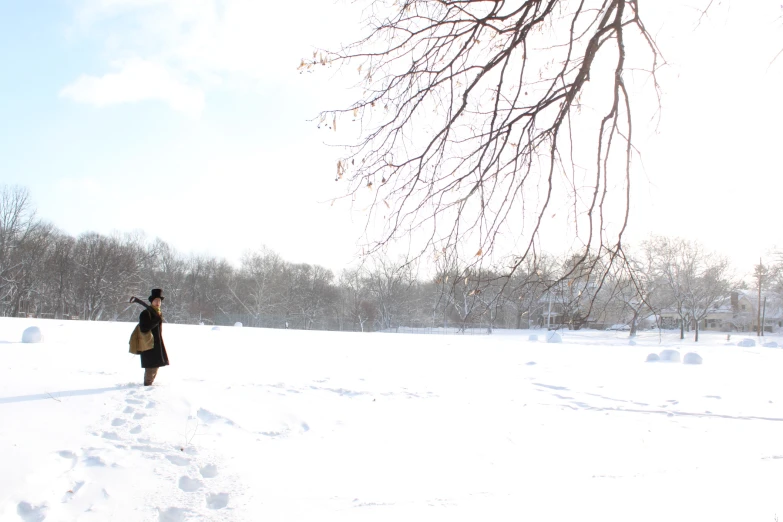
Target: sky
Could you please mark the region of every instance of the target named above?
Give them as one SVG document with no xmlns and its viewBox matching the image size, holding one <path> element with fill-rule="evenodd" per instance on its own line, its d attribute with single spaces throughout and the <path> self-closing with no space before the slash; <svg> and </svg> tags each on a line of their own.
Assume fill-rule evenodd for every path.
<svg viewBox="0 0 783 522">
<path fill-rule="evenodd" d="M 237 262 L 245 251 L 267 246 L 289 261 L 320 264 L 336 270 L 354 262 L 363 222 L 361 210 L 330 201 L 345 189 L 333 179 L 340 150 L 329 145 L 337 140 L 313 121 L 319 110 L 341 107 L 357 96 L 347 79 L 332 70 L 302 75 L 296 66 L 317 47 L 332 48 L 362 35 L 361 11 L 349 1 L 302 0 L 293 13 L 286 3 L 264 3 L 251 0 L 43 0 L 35 2 L 0 1 L 0 183 L 28 187 L 38 214 L 69 234 L 144 231 L 148 238 L 160 237 L 182 253 L 207 254 Z M 635 163 L 630 240 L 638 242 L 651 233 L 695 239 L 732 258 L 740 275 L 750 271 L 754 260 L 779 244 L 781 173 L 783 56 L 772 62 L 783 46 L 783 9 L 775 2 L 720 1 L 699 24 L 699 10 L 708 0 L 663 0 L 643 4 L 648 29 L 655 35 L 668 64 L 660 74 L 663 93 L 660 123 L 637 132 L 636 144 L 643 161 Z"/>
</svg>

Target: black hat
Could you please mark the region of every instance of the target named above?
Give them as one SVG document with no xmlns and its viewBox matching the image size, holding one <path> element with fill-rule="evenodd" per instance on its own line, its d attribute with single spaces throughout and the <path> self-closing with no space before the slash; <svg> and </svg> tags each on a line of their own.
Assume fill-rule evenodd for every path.
<svg viewBox="0 0 783 522">
<path fill-rule="evenodd" d="M 158 298 L 162 300 L 160 301 L 164 300 L 164 298 L 162 294 L 163 290 L 158 288 L 154 289 L 152 289 L 151 294 L 148 298 L 148 299 L 151 303 L 154 299 Z"/>
</svg>

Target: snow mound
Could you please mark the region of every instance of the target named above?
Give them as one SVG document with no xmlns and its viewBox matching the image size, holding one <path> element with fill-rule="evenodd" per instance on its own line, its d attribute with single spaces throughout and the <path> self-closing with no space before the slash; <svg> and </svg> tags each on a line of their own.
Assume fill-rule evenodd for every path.
<svg viewBox="0 0 783 522">
<path fill-rule="evenodd" d="M 220 329 L 220 327 L 218 326 L 213 326 L 212 329 L 214 331 L 219 331 Z"/>
<path fill-rule="evenodd" d="M 630 339 L 629 341 L 629 345 L 632 346 L 636 346 L 637 344 L 635 340 L 634 339 Z"/>
<path fill-rule="evenodd" d="M 651 353 L 647 355 L 646 362 L 655 362 L 660 361 L 660 358 L 658 354 L 655 353 Z"/>
<path fill-rule="evenodd" d="M 700 365 L 703 361 L 702 357 L 698 354 L 693 352 L 688 352 L 690 353 L 686 353 L 683 359 L 683 364 L 689 364 Z"/>
<path fill-rule="evenodd" d="M 534 334 L 530 334 L 528 338 L 529 341 L 538 341 L 538 335 Z"/>
<path fill-rule="evenodd" d="M 35 326 L 31 326 L 24 330 L 22 337 L 22 343 L 39 343 L 43 341 L 43 336 L 41 331 L 39 327 Z"/>
<path fill-rule="evenodd" d="M 562 339 L 561 335 L 557 332 L 556 331 L 552 331 L 547 333 L 546 340 L 547 343 L 562 343 Z"/>
<path fill-rule="evenodd" d="M 763 347 L 772 348 L 777 348 L 778 346 L 777 342 L 771 341 L 773 342 L 768 342 L 763 344 Z"/>
<path fill-rule="evenodd" d="M 737 346 L 744 347 L 752 347 L 756 345 L 756 344 L 755 340 L 747 338 L 745 339 L 744 339 L 738 343 L 737 342 Z"/>
<path fill-rule="evenodd" d="M 659 356 L 661 361 L 670 362 L 681 362 L 681 357 L 679 351 L 667 349 L 669 350 L 664 350 L 660 352 Z"/>
<path fill-rule="evenodd" d="M 240 322 L 235 322 L 234 326 L 237 327 L 241 327 L 244 325 Z"/>
</svg>

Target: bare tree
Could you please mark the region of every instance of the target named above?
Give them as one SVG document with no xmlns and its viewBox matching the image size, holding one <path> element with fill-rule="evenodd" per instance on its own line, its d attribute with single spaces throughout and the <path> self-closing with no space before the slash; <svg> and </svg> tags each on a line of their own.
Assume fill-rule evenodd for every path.
<svg viewBox="0 0 783 522">
<path fill-rule="evenodd" d="M 51 304 L 51 312 L 54 318 L 59 319 L 70 317 L 74 308 L 75 302 L 72 273 L 74 272 L 73 257 L 74 246 L 76 242 L 74 238 L 59 232 L 55 232 L 52 242 L 52 246 L 46 259 L 47 297 Z"/>
<path fill-rule="evenodd" d="M 139 291 L 147 292 L 154 287 L 163 288 L 166 294 L 166 320 L 170 322 L 186 322 L 191 319 L 186 301 L 184 300 L 187 272 L 187 262 L 177 251 L 164 241 L 158 238 L 149 247 L 145 248 L 142 233 L 135 237 L 133 254 L 144 268 L 141 274 L 142 281 Z M 133 307 L 134 314 L 139 311 Z"/>
<path fill-rule="evenodd" d="M 545 295 L 547 302 L 547 326 L 551 328 L 549 317 L 553 303 L 556 311 L 557 322 L 554 326 L 558 328 L 566 326 L 570 329 L 578 330 L 594 320 L 592 316 L 595 300 L 609 274 L 607 270 L 613 265 L 604 266 L 601 258 L 594 254 L 569 253 L 564 257 L 559 266 L 550 271 L 548 277 L 545 281 L 546 286 Z"/>
<path fill-rule="evenodd" d="M 556 285 L 560 278 L 560 267 L 556 258 L 550 254 L 545 253 L 525 260 L 524 265 L 517 268 L 504 290 L 507 307 L 512 308 L 515 319 L 514 326 L 521 329 L 524 321 L 527 327 L 546 325 L 546 315 L 551 313 L 551 289 Z"/>
<path fill-rule="evenodd" d="M 509 285 L 509 276 L 505 275 L 496 267 L 485 268 L 474 266 L 471 262 L 462 260 L 455 252 L 445 249 L 435 260 L 436 272 L 434 280 L 437 294 L 435 309 L 442 309 L 444 322 L 451 316 L 460 324 L 460 330 L 464 331 L 470 324 L 474 324 L 478 321 L 491 333 L 494 326 L 503 312 L 507 291 L 511 291 Z M 517 273 L 522 276 L 522 270 Z"/>
<path fill-rule="evenodd" d="M 417 285 L 415 264 L 396 262 L 378 253 L 369 258 L 364 267 L 367 285 L 378 309 L 378 316 L 379 330 L 388 329 L 399 326 L 404 316 L 408 316 L 405 310 L 412 294 L 411 290 Z"/>
<path fill-rule="evenodd" d="M 643 250 L 642 255 L 638 257 L 625 256 L 624 263 L 617 264 L 609 269 L 607 277 L 601 293 L 602 308 L 612 317 L 618 318 L 630 327 L 629 336 L 635 336 L 644 314 L 653 313 L 658 316 L 660 311 L 656 306 L 656 298 L 662 281 L 656 276 L 653 265 L 653 257 Z"/>
<path fill-rule="evenodd" d="M 712 254 L 705 254 L 696 265 L 695 273 L 689 273 L 688 286 L 688 303 L 694 322 L 695 336 L 694 340 L 698 342 L 699 338 L 700 322 L 706 318 L 709 313 L 729 299 L 732 284 L 729 272 L 729 263 L 726 258 Z"/>
<path fill-rule="evenodd" d="M 691 318 L 687 302 L 687 281 L 686 272 L 692 269 L 692 261 L 687 258 L 687 247 L 685 241 L 679 238 L 670 238 L 659 236 L 653 236 L 644 243 L 644 249 L 654 255 L 653 264 L 655 272 L 666 284 L 665 292 L 659 294 L 662 309 L 672 309 L 679 317 L 680 339 L 684 339 L 685 330 Z"/>
<path fill-rule="evenodd" d="M 436 261 L 437 269 L 435 279 L 438 290 L 438 301 L 435 307 L 443 310 L 444 328 L 449 318 L 456 319 L 460 326 L 460 331 L 464 332 L 471 320 L 481 311 L 479 295 L 481 291 L 482 282 L 480 270 L 473 268 L 460 260 L 456 253 L 446 250 Z"/>
<path fill-rule="evenodd" d="M 36 312 L 39 304 L 43 304 L 43 294 L 45 287 L 45 262 L 49 251 L 53 244 L 52 234 L 54 230 L 54 226 L 36 220 L 29 225 L 24 233 L 18 240 L 13 258 L 17 265 L 15 292 L 10 304 L 11 308 L 10 312 L 13 317 L 19 315 L 24 304 L 25 312 Z"/>
<path fill-rule="evenodd" d="M 0 191 L 0 313 L 16 315 L 19 306 L 20 292 L 25 267 L 21 247 L 29 235 L 33 233 L 38 225 L 34 210 L 31 205 L 29 191 L 22 187 L 11 187 L 4 185 Z"/>
<path fill-rule="evenodd" d="M 202 281 L 201 291 L 208 309 L 214 318 L 217 314 L 228 318 L 238 310 L 237 303 L 233 290 L 236 286 L 236 272 L 232 265 L 228 263 L 225 259 L 218 259 L 212 258 L 207 260 Z"/>
<path fill-rule="evenodd" d="M 657 251 L 656 270 L 664 279 L 668 287 L 670 302 L 680 318 L 681 339 L 683 339 L 686 323 L 691 322 L 695 331 L 695 341 L 699 340 L 700 322 L 704 320 L 708 314 L 730 297 L 730 292 L 733 285 L 728 260 L 724 257 L 708 252 L 697 242 L 676 238 L 652 237 L 648 242 L 648 247 Z"/>
<path fill-rule="evenodd" d="M 289 268 L 287 299 L 287 308 L 290 314 L 301 322 L 302 329 L 316 329 L 320 320 L 322 326 L 326 321 L 328 312 L 337 298 L 336 291 L 332 283 L 334 278 L 332 271 L 318 265 L 300 264 L 291 264 Z"/>
<path fill-rule="evenodd" d="M 139 290 L 143 281 L 142 264 L 146 255 L 146 249 L 139 241 L 139 236 L 131 234 L 123 237 L 117 234 L 106 236 L 92 232 L 80 235 L 73 248 L 72 258 L 74 270 L 74 295 L 81 318 L 91 320 L 100 320 L 105 314 L 114 319 L 127 308 L 127 296 Z"/>
<path fill-rule="evenodd" d="M 369 198 L 368 233 L 374 238 L 373 223 L 381 221 L 384 227 L 367 247 L 372 253 L 392 241 L 415 232 L 411 253 L 415 258 L 431 250 L 456 249 L 478 266 L 509 230 L 519 241 L 510 273 L 536 252 L 534 245 L 545 219 L 562 210 L 582 246 L 576 267 L 592 256 L 616 258 L 626 226 L 633 151 L 632 91 L 626 84 L 629 66 L 639 71 L 646 65 L 656 96 L 659 51 L 640 18 L 637 0 L 530 0 L 477 2 L 465 0 L 373 0 L 367 10 L 368 36 L 342 49 L 323 52 L 301 62 L 301 70 L 334 65 L 358 72 L 363 95 L 347 108 L 322 112 L 319 125 L 336 129 L 355 121 L 361 126 L 359 139 L 337 163 L 337 179 L 346 180 L 348 196 L 357 201 Z M 589 263 L 589 271 L 607 265 Z"/>
<path fill-rule="evenodd" d="M 762 319 L 762 293 L 766 291 L 770 286 L 774 279 L 774 273 L 773 268 L 768 265 L 765 265 L 761 259 L 759 259 L 759 264 L 754 266 L 754 270 L 751 277 L 755 288 L 757 292 L 757 315 L 756 319 L 757 329 L 757 336 L 764 336 L 764 327 Z"/>
<path fill-rule="evenodd" d="M 243 282 L 242 288 L 238 289 L 242 299 L 247 305 L 253 314 L 257 316 L 285 315 L 283 311 L 283 295 L 285 286 L 286 264 L 278 254 L 267 248 L 263 248 L 256 252 L 248 252 L 242 257 L 239 275 Z"/>
<path fill-rule="evenodd" d="M 378 311 L 372 302 L 371 292 L 368 286 L 369 281 L 359 269 L 347 269 L 342 272 L 339 283 L 345 306 L 345 312 L 353 324 L 358 325 L 360 331 L 364 333 L 367 323 L 371 324 L 376 320 Z"/>
</svg>

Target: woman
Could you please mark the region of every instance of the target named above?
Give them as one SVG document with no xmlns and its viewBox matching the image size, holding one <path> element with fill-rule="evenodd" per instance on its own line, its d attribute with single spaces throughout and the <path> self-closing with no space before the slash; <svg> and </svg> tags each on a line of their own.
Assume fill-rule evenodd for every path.
<svg viewBox="0 0 783 522">
<path fill-rule="evenodd" d="M 158 368 L 164 366 L 169 365 L 169 362 L 162 334 L 162 325 L 163 321 L 161 309 L 163 298 L 162 289 L 153 289 L 148 299 L 152 305 L 140 313 L 139 320 L 139 328 L 142 333 L 152 332 L 154 340 L 154 347 L 150 350 L 145 351 L 141 353 L 141 366 L 145 369 L 144 378 L 144 386 L 151 386 L 157 374 Z"/>
</svg>

